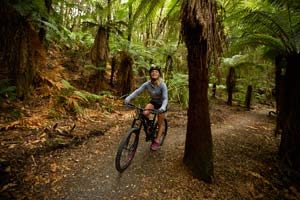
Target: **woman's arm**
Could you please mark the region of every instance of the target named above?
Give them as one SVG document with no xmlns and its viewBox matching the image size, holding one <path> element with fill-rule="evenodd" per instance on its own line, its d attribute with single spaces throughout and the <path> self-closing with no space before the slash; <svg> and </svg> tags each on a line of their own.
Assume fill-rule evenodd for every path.
<svg viewBox="0 0 300 200">
<path fill-rule="evenodd" d="M 162 105 L 159 110 L 164 111 L 166 111 L 166 108 L 168 104 L 168 91 L 167 87 L 165 83 L 162 83 Z"/>
<path fill-rule="evenodd" d="M 146 89 L 146 87 L 148 83 L 148 81 L 144 83 L 140 86 L 140 87 L 133 92 L 127 97 L 126 96 L 125 102 L 126 104 L 130 102 L 131 100 L 137 96 Z"/>
</svg>

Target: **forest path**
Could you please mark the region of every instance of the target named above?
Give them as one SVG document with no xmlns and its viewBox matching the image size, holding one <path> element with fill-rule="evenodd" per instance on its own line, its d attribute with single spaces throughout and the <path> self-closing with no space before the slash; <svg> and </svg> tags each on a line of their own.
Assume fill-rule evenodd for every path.
<svg viewBox="0 0 300 200">
<path fill-rule="evenodd" d="M 212 130 L 214 146 L 214 165 L 215 179 L 214 184 L 206 184 L 193 178 L 191 174 L 182 163 L 186 130 L 186 111 L 173 109 L 167 114 L 170 124 L 167 138 L 163 147 L 157 153 L 149 150 L 150 143 L 146 143 L 143 137 L 141 137 L 136 155 L 130 167 L 120 175 L 116 170 L 114 164 L 115 154 L 120 140 L 126 131 L 130 121 L 129 115 L 119 120 L 120 124 L 111 128 L 104 136 L 92 138 L 82 145 L 66 150 L 61 150 L 45 157 L 39 162 L 48 163 L 51 173 L 44 175 L 53 177 L 49 188 L 36 188 L 36 198 L 57 199 L 96 199 L 108 200 L 113 199 L 289 199 L 288 195 L 292 195 L 291 199 L 298 195 L 297 193 L 291 194 L 296 190 L 293 186 L 288 190 L 283 190 L 283 184 L 280 180 L 280 176 L 276 162 L 279 139 L 274 137 L 274 119 L 268 118 L 266 109 L 256 109 L 249 112 L 245 112 L 239 108 L 229 108 L 223 105 L 213 109 Z M 220 120 L 224 122 L 213 122 Z"/>
</svg>

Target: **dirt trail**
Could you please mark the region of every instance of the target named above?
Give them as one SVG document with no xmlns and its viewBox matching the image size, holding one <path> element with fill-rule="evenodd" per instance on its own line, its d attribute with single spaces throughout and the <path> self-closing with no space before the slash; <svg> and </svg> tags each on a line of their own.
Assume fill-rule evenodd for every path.
<svg viewBox="0 0 300 200">
<path fill-rule="evenodd" d="M 91 139 L 82 145 L 68 150 L 60 150 L 37 161 L 37 165 L 47 165 L 49 170 L 44 173 L 44 178 L 52 176 L 46 187 L 38 184 L 34 186 L 35 193 L 31 198 L 38 199 L 90 199 L 101 199 L 105 200 L 118 199 L 292 199 L 298 195 L 296 187 L 284 189 L 276 162 L 276 155 L 278 147 L 278 139 L 273 136 L 274 121 L 268 118 L 266 110 L 259 109 L 248 112 L 221 107 L 214 110 L 214 118 L 218 118 L 226 108 L 226 116 L 225 121 L 212 124 L 214 147 L 215 179 L 214 184 L 206 184 L 194 178 L 182 163 L 186 128 L 186 112 L 169 111 L 170 128 L 164 145 L 157 153 L 149 150 L 150 143 L 146 143 L 144 139 L 140 140 L 137 152 L 132 164 L 122 175 L 115 170 L 114 163 L 115 154 L 118 144 L 128 127 L 128 117 L 121 118 L 119 125 L 113 127 L 103 136 Z"/>
</svg>

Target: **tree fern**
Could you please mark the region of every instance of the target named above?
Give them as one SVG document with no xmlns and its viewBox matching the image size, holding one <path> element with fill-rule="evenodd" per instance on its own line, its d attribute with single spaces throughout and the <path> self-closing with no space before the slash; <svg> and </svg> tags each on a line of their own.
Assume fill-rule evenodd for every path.
<svg viewBox="0 0 300 200">
<path fill-rule="evenodd" d="M 265 34 L 246 34 L 248 35 L 244 35 L 237 43 L 233 44 L 238 47 L 235 48 L 242 46 L 251 46 L 255 48 L 256 47 L 260 45 L 264 45 L 274 49 L 277 49 L 278 51 L 283 53 L 285 50 L 284 44 L 283 44 L 281 40 L 272 36 Z"/>
<path fill-rule="evenodd" d="M 243 19 L 243 21 L 246 27 L 246 32 L 250 33 L 258 33 L 258 36 L 261 36 L 261 34 L 265 34 L 281 40 L 282 44 L 284 47 L 286 52 L 299 52 L 299 36 L 298 38 L 300 28 L 299 27 L 300 18 L 300 14 L 299 10 L 295 9 L 295 7 L 288 7 L 287 1 L 270 1 L 272 4 L 278 6 L 271 12 L 262 10 L 257 10 L 253 11 L 248 9 L 248 13 Z M 265 37 L 267 39 L 271 39 L 266 37 Z M 248 26 L 246 24 L 250 25 Z"/>
<path fill-rule="evenodd" d="M 264 0 L 268 2 L 273 6 L 274 6 L 278 8 L 286 8 L 288 6 L 294 9 L 300 9 L 300 1 L 296 0 Z"/>
</svg>

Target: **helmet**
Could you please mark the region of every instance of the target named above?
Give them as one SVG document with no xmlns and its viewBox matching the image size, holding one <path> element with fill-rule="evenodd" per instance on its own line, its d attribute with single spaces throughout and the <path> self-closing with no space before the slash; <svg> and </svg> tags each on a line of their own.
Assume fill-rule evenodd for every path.
<svg viewBox="0 0 300 200">
<path fill-rule="evenodd" d="M 153 64 L 152 64 L 149 70 L 149 73 L 150 75 L 153 70 L 157 70 L 159 73 L 160 75 L 161 73 L 161 69 L 157 66 Z"/>
</svg>

